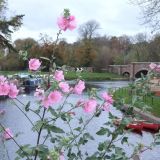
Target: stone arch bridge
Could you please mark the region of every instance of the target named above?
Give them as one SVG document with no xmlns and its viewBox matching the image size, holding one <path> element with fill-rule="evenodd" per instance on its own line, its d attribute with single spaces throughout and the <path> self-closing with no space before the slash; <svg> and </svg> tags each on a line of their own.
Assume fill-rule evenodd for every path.
<svg viewBox="0 0 160 160">
<path fill-rule="evenodd" d="M 108 67 L 108 71 L 113 73 L 117 73 L 117 74 L 125 76 L 130 78 L 131 79 L 140 78 L 141 76 L 141 74 L 147 75 L 147 74 L 149 70 L 149 64 L 151 63 L 155 63 L 159 65 L 160 65 L 160 62 L 133 62 L 127 65 L 109 65 Z"/>
</svg>

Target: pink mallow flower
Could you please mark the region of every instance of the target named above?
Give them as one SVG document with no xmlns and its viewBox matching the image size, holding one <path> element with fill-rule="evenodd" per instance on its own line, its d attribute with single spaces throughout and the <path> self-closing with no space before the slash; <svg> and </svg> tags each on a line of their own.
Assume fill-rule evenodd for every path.
<svg viewBox="0 0 160 160">
<path fill-rule="evenodd" d="M 94 112 L 96 108 L 97 104 L 96 100 L 92 99 L 90 99 L 84 103 L 84 107 L 83 108 L 86 113 Z"/>
<path fill-rule="evenodd" d="M 8 95 L 10 98 L 16 98 L 19 92 L 19 89 L 18 91 L 17 86 L 12 83 L 10 85 L 10 89 Z"/>
<path fill-rule="evenodd" d="M 0 96 L 7 95 L 8 95 L 8 94 L 10 90 L 10 85 L 8 83 L 4 82 L 5 83 L 0 83 Z"/>
<path fill-rule="evenodd" d="M 59 81 L 64 80 L 64 76 L 63 71 L 60 71 L 56 70 L 54 76 L 55 80 Z"/>
<path fill-rule="evenodd" d="M 104 100 L 110 104 L 113 104 L 114 101 L 111 95 L 110 96 L 107 92 L 103 92 L 105 93 L 102 93 L 102 97 Z"/>
<path fill-rule="evenodd" d="M 42 100 L 42 104 L 44 108 L 48 109 L 51 104 L 51 103 L 48 97 L 44 97 Z"/>
<path fill-rule="evenodd" d="M 0 77 L 0 83 L 4 83 L 6 80 L 6 79 L 3 75 L 1 76 Z"/>
<path fill-rule="evenodd" d="M 34 94 L 34 96 L 38 98 L 40 100 L 42 100 L 44 96 L 44 90 L 42 89 L 36 88 L 36 90 Z"/>
<path fill-rule="evenodd" d="M 152 62 L 149 66 L 151 70 L 155 69 L 157 66 L 157 64 L 153 63 Z"/>
<path fill-rule="evenodd" d="M 70 88 L 68 83 L 66 82 L 61 82 L 60 81 L 59 86 L 64 93 L 66 93 L 70 92 Z"/>
<path fill-rule="evenodd" d="M 34 59 L 30 59 L 29 62 L 29 69 L 34 71 L 38 70 L 41 64 L 42 63 L 38 60 L 40 59 L 32 58 Z"/>
<path fill-rule="evenodd" d="M 160 72 L 160 65 L 157 65 L 156 70 L 158 72 Z"/>
<path fill-rule="evenodd" d="M 77 83 L 79 84 L 76 84 L 73 90 L 73 92 L 80 95 L 80 93 L 81 95 L 84 89 L 85 89 L 85 85 L 84 81 L 81 80 Z"/>
<path fill-rule="evenodd" d="M 3 138 L 6 140 L 12 139 L 14 137 L 12 131 L 8 128 L 6 128 L 3 134 Z"/>
<path fill-rule="evenodd" d="M 68 29 L 72 31 L 73 30 L 76 28 L 76 23 L 75 16 L 70 15 L 72 16 L 66 17 L 62 16 L 58 18 L 57 23 L 60 29 L 64 31 L 66 31 Z"/>
<path fill-rule="evenodd" d="M 56 90 L 54 91 L 53 91 L 49 94 L 48 98 L 51 104 L 53 104 L 59 102 L 61 100 L 62 96 L 61 92 L 60 92 Z"/>
</svg>

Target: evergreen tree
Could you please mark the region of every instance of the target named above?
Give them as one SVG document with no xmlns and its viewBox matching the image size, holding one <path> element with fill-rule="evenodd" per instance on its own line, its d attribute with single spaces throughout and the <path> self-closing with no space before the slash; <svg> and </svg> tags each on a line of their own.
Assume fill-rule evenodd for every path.
<svg viewBox="0 0 160 160">
<path fill-rule="evenodd" d="M 21 26 L 22 22 L 21 22 L 24 15 L 16 15 L 12 17 L 6 17 L 7 5 L 7 4 L 6 0 L 0 0 L 0 48 L 8 48 L 10 51 L 10 49 L 16 51 L 12 45 L 10 41 L 11 35 L 11 34 Z"/>
</svg>

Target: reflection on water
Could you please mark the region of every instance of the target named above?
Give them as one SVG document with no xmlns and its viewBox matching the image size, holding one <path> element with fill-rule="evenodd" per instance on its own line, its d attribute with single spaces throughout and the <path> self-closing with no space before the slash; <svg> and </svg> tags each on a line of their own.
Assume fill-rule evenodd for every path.
<svg viewBox="0 0 160 160">
<path fill-rule="evenodd" d="M 0 117 L 0 121 L 6 126 L 12 129 L 13 132 L 16 133 L 18 132 L 21 133 L 17 139 L 19 144 L 35 144 L 36 142 L 36 134 L 31 132 L 30 130 L 31 126 L 30 124 L 18 109 L 13 105 L 11 100 L 6 100 L 8 101 L 0 101 L 0 109 L 4 109 L 6 110 L 6 114 L 2 117 Z M 96 141 L 92 141 L 83 147 L 82 149 L 84 152 L 87 151 L 90 153 L 93 153 L 97 147 L 97 142 L 103 141 L 103 140 L 107 138 L 108 137 L 99 137 L 95 134 L 99 129 L 102 124 L 108 120 L 108 114 L 107 112 L 103 112 L 99 118 L 95 118 L 86 129 L 88 131 L 96 138 Z M 105 90 L 109 88 L 114 88 L 126 86 L 129 83 L 125 81 L 108 82 L 106 81 L 104 82 L 87 82 L 87 86 L 97 88 L 102 90 L 98 92 L 100 93 L 103 90 Z M 129 134 L 129 142 L 134 144 L 139 143 L 143 143 L 146 145 L 150 144 L 152 141 L 152 134 L 145 132 L 143 132 L 143 136 L 142 136 L 132 133 Z M 159 160 L 160 158 L 159 152 L 160 148 L 160 147 L 157 147 L 153 149 L 155 150 L 145 152 L 141 155 L 142 160 Z M 15 145 L 13 141 L 10 141 L 6 142 L 6 147 L 11 158 L 11 160 L 14 160 L 15 154 L 16 149 L 17 151 L 17 146 Z M 35 100 L 32 93 L 28 95 L 21 95 L 17 98 L 26 103 L 31 100 L 32 108 L 36 107 Z M 2 142 L 0 142 L 0 160 L 8 160 L 6 156 L 5 155 L 5 150 L 4 146 Z M 76 116 L 83 115 L 84 119 L 88 119 L 91 115 L 85 114 L 80 108 L 77 112 Z M 113 106 L 111 109 L 112 114 L 116 115 L 121 118 L 122 114 L 119 110 L 118 112 Z M 76 103 L 77 101 L 80 97 L 75 95 L 69 98 L 70 103 L 71 102 Z M 124 148 L 129 155 L 132 151 L 132 147 L 125 145 L 124 144 Z M 34 122 L 37 118 L 37 117 L 32 115 L 32 113 L 28 113 L 28 117 L 29 115 Z M 73 126 L 73 127 L 77 125 L 78 121 L 73 121 L 71 125 Z M 57 124 L 62 126 L 64 122 L 63 123 L 60 119 L 57 123 Z M 86 98 L 86 93 L 81 96 L 81 98 Z M 62 128 L 66 130 L 69 128 Z M 47 144 L 51 146 L 52 148 L 52 144 Z M 118 143 L 117 143 L 117 145 L 122 145 Z M 45 135 L 45 133 L 42 134 Z"/>
</svg>

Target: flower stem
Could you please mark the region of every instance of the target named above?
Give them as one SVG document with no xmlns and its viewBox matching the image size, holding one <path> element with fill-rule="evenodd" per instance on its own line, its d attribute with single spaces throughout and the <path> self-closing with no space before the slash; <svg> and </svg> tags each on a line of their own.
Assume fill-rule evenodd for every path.
<svg viewBox="0 0 160 160">
<path fill-rule="evenodd" d="M 76 140 L 75 141 L 75 143 L 79 154 L 78 154 L 80 159 L 83 160 L 81 155 L 79 146 Z M 68 120 L 67 123 L 70 129 L 72 136 L 75 138 L 75 135 L 71 126 Z"/>
<path fill-rule="evenodd" d="M 38 133 L 37 144 L 36 146 L 38 147 L 40 141 L 41 133 L 44 125 L 43 123 Z M 43 113 L 41 120 L 43 122 L 46 110 L 45 107 Z M 36 160 L 38 155 L 38 150 L 36 150 L 35 156 L 34 160 Z"/>
</svg>

